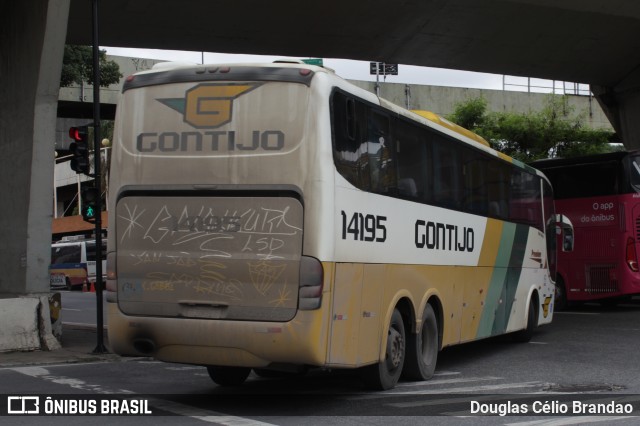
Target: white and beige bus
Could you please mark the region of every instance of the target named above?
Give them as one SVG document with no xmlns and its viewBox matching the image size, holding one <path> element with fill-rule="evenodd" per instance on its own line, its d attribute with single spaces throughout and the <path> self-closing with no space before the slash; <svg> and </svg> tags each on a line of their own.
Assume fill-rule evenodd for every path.
<svg viewBox="0 0 640 426">
<path fill-rule="evenodd" d="M 554 299 L 555 227 L 551 187 L 541 173 L 489 148 L 481 138 L 434 115 L 407 111 L 343 80 L 328 69 L 302 64 L 167 66 L 128 77 L 117 110 L 111 170 L 107 292 L 110 346 L 118 354 L 150 356 L 163 361 L 206 366 L 214 383 L 233 386 L 244 382 L 252 369 L 259 371 L 307 367 L 360 369 L 365 382 L 377 389 L 391 389 L 401 376 L 419 381 L 432 377 L 440 348 L 506 333 L 528 340 L 536 326 L 551 323 Z"/>
</svg>

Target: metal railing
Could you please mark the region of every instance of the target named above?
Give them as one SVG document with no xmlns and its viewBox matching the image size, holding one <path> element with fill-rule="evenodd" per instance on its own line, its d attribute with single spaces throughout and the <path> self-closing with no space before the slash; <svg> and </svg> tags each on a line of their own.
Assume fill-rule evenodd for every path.
<svg viewBox="0 0 640 426">
<path fill-rule="evenodd" d="M 530 93 L 534 92 L 559 94 L 564 95 L 587 96 L 592 96 L 589 84 L 552 80 L 547 80 L 528 77 L 520 77 L 503 75 L 503 90 L 508 90 L 523 91 Z"/>
</svg>

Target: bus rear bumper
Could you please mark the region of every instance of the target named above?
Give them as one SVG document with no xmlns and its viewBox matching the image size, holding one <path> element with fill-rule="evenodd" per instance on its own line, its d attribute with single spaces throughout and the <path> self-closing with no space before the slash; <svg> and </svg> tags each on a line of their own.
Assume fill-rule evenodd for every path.
<svg viewBox="0 0 640 426">
<path fill-rule="evenodd" d="M 299 311 L 292 321 L 284 323 L 241 321 L 229 321 L 177 318 L 139 317 L 123 315 L 116 303 L 108 303 L 109 344 L 113 352 L 121 355 L 138 356 L 148 356 L 162 361 L 198 365 L 238 366 L 258 368 L 274 363 L 300 364 L 316 366 L 323 366 L 326 362 L 326 327 L 322 327 L 322 309 L 314 311 Z"/>
</svg>

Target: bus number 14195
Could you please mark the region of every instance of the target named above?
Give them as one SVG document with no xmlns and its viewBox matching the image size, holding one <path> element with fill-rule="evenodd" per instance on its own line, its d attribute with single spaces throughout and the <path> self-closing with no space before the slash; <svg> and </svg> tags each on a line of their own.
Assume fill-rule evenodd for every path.
<svg viewBox="0 0 640 426">
<path fill-rule="evenodd" d="M 355 241 L 382 242 L 386 241 L 387 236 L 387 232 L 385 224 L 387 217 L 378 215 L 366 214 L 355 212 L 349 217 L 345 211 L 341 211 L 342 219 L 342 239 L 345 241 L 350 233 Z"/>
</svg>

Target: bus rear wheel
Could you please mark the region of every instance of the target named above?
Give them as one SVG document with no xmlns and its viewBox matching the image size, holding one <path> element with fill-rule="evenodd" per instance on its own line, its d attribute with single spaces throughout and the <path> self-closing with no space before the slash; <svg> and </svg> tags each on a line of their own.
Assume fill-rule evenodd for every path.
<svg viewBox="0 0 640 426">
<path fill-rule="evenodd" d="M 251 371 L 251 369 L 247 367 L 211 366 L 207 366 L 207 371 L 211 379 L 217 384 L 221 386 L 238 386 L 245 382 Z"/>
<path fill-rule="evenodd" d="M 397 384 L 403 369 L 405 358 L 405 350 L 406 340 L 404 324 L 400 311 L 396 308 L 391 317 L 388 332 L 386 344 L 385 358 L 378 363 L 362 368 L 362 378 L 369 388 L 379 390 L 387 390 L 392 388 Z"/>
<path fill-rule="evenodd" d="M 430 379 L 434 375 L 439 348 L 439 341 L 438 326 L 435 313 L 431 305 L 427 304 L 422 315 L 421 328 L 415 336 L 410 337 L 407 341 L 407 356 L 403 374 L 406 379 L 418 381 Z"/>
</svg>

